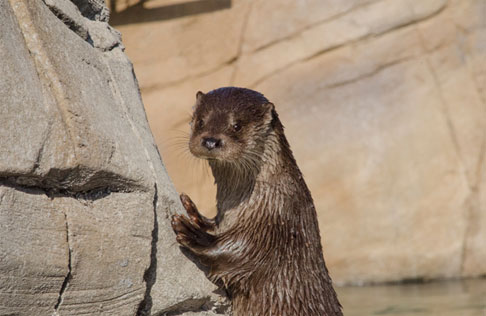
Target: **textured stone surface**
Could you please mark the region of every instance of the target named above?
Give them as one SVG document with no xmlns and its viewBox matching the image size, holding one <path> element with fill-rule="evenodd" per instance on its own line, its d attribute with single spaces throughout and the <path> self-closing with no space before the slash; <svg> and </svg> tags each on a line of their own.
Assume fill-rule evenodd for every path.
<svg viewBox="0 0 486 316">
<path fill-rule="evenodd" d="M 315 200 L 321 222 L 326 260 L 334 280 L 340 283 L 370 283 L 422 278 L 441 278 L 486 275 L 486 217 L 485 154 L 486 142 L 486 2 L 479 0 L 433 0 L 293 1 L 233 0 L 232 9 L 158 22 L 155 13 L 150 23 L 121 25 L 129 55 L 133 54 L 150 123 L 177 188 L 191 195 L 203 211 L 214 212 L 214 189 L 204 164 L 193 159 L 185 148 L 189 119 L 196 91 L 230 85 L 243 86 L 259 90 L 274 102 L 285 126 L 287 136 Z M 192 63 L 181 63 L 179 68 L 161 66 L 166 57 L 153 64 L 147 46 L 164 51 L 164 56 Z M 152 35 L 173 40 L 170 44 L 157 44 Z M 198 47 L 197 54 L 180 48 Z"/>
<path fill-rule="evenodd" d="M 203 73 L 213 72 L 227 63 L 231 63 L 236 57 L 240 49 L 240 41 L 238 40 L 242 33 L 245 25 L 245 16 L 249 9 L 249 2 L 240 1 L 232 3 L 232 10 L 221 10 L 213 13 L 179 19 L 170 19 L 165 22 L 166 28 L 158 28 L 153 23 L 138 24 L 136 28 L 132 28 L 132 33 L 124 38 L 124 42 L 127 47 L 133 47 L 137 45 L 138 49 L 130 52 L 130 58 L 137 65 L 136 72 L 141 86 L 152 89 L 157 89 Z M 157 1 L 159 5 L 163 5 L 165 1 Z M 151 79 L 155 77 L 159 78 L 155 82 Z M 156 45 L 152 43 L 165 43 L 162 45 Z M 165 76 L 160 72 L 164 69 Z"/>
<path fill-rule="evenodd" d="M 119 33 L 106 24 L 106 8 L 97 6 L 103 2 L 92 0 L 79 8 L 68 0 L 0 0 L 0 104 L 0 256 L 0 315 L 144 315 L 170 312 L 174 315 L 188 311 L 198 315 L 214 315 L 222 302 L 219 296 L 213 292 L 216 288 L 195 265 L 184 256 L 176 244 L 169 222 L 170 214 L 182 210 L 177 194 L 165 170 L 148 126 L 132 66 L 123 52 Z"/>
<path fill-rule="evenodd" d="M 1 265 L 0 272 L 0 314 L 5 315 L 13 314 L 18 315 L 51 315 L 58 300 L 59 292 L 69 269 L 69 253 L 65 215 L 54 208 L 52 201 L 41 190 L 29 189 L 18 190 L 10 186 L 1 185 L 0 190 L 0 219 L 2 223 L 2 228 L 0 232 Z"/>
</svg>

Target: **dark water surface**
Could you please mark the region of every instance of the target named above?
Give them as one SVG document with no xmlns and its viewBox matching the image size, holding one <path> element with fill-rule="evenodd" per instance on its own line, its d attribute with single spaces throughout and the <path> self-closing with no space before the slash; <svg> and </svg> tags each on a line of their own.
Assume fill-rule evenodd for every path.
<svg viewBox="0 0 486 316">
<path fill-rule="evenodd" d="M 470 280 L 435 282 L 418 284 L 388 285 L 357 287 L 340 287 L 336 289 L 338 293 L 340 301 L 344 308 L 344 316 L 382 315 L 413 316 L 431 315 L 438 316 L 486 316 L 486 279 L 472 279 Z"/>
</svg>

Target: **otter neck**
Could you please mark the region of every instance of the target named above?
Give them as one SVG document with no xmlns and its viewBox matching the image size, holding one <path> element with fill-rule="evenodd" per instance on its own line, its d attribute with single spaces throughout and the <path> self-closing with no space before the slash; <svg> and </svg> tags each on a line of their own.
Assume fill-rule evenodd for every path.
<svg viewBox="0 0 486 316">
<path fill-rule="evenodd" d="M 286 170 L 285 166 L 290 162 L 285 162 L 287 155 L 287 149 L 283 144 L 287 144 L 286 140 L 282 141 L 276 133 L 273 132 L 267 136 L 257 155 L 254 155 L 255 159 L 248 160 L 244 163 L 240 162 L 231 163 L 229 162 L 211 161 L 209 162 L 217 187 L 217 204 L 218 214 L 215 221 L 220 222 L 224 217 L 225 213 L 241 205 L 252 196 L 255 188 L 258 184 L 271 182 L 271 177 L 276 174 L 282 173 Z"/>
</svg>

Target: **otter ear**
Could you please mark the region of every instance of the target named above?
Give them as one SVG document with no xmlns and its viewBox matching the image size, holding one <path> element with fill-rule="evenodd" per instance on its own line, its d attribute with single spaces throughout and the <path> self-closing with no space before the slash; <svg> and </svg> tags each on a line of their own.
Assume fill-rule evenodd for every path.
<svg viewBox="0 0 486 316">
<path fill-rule="evenodd" d="M 196 94 L 196 105 L 199 105 L 202 101 L 205 95 L 203 92 L 199 91 Z"/>
<path fill-rule="evenodd" d="M 264 105 L 265 110 L 264 119 L 265 123 L 267 123 L 267 124 L 273 121 L 275 114 L 275 107 L 273 103 L 269 102 L 265 104 Z"/>
<path fill-rule="evenodd" d="M 275 107 L 273 103 L 269 102 L 264 105 L 264 106 L 266 109 L 266 111 L 271 112 L 275 110 Z"/>
</svg>

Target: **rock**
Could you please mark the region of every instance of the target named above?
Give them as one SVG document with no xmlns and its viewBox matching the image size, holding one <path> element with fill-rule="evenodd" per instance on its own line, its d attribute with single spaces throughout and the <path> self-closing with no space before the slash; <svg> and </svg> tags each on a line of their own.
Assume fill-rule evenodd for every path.
<svg viewBox="0 0 486 316">
<path fill-rule="evenodd" d="M 486 4 L 480 0 L 374 1 L 286 1 L 250 1 L 249 2 L 233 1 L 231 9 L 204 15 L 157 22 L 155 15 L 150 23 L 120 25 L 130 54 L 135 56 L 135 68 L 143 79 L 141 85 L 149 120 L 176 187 L 192 196 L 201 210 L 214 215 L 214 189 L 203 163 L 195 161 L 184 149 L 189 130 L 188 123 L 196 92 L 231 85 L 253 88 L 262 92 L 275 103 L 286 129 L 286 134 L 313 195 L 319 215 L 326 259 L 333 279 L 339 284 L 358 284 L 420 279 L 469 277 L 486 274 L 484 242 L 486 236 L 485 181 L 486 115 L 486 26 L 484 16 Z M 161 38 L 172 38 L 174 43 L 157 45 L 147 29 Z M 157 63 L 153 63 L 153 55 L 146 53 L 148 44 L 156 51 L 164 51 Z M 239 43 L 239 50 L 227 43 L 218 47 L 223 37 Z M 168 60 L 185 61 L 177 67 L 167 67 Z M 199 47 L 197 60 L 193 50 L 185 51 L 179 48 Z"/>
<path fill-rule="evenodd" d="M 270 1 L 254 1 L 252 5 L 252 9 L 251 13 L 248 17 L 248 25 L 244 35 L 243 52 L 251 52 L 271 46 L 278 42 L 284 42 L 289 38 L 303 30 L 310 29 L 317 25 L 333 19 L 371 2 L 370 0 L 358 0 L 328 1 L 310 0 L 299 2 L 288 0 L 283 0 L 277 4 Z"/>
<path fill-rule="evenodd" d="M 195 265 L 183 255 L 176 243 L 169 221 L 170 215 L 182 210 L 177 194 L 165 170 L 148 126 L 132 66 L 123 52 L 120 36 L 100 16 L 88 14 L 67 0 L 49 0 L 45 2 L 30 0 L 0 0 L 0 67 L 2 75 L 0 82 L 0 149 L 0 305 L 0 314 L 34 315 L 147 315 L 169 311 L 182 314 L 188 307 L 196 315 L 224 313 L 215 307 L 226 304 L 213 292 L 216 288 Z M 100 14 L 107 8 L 90 7 Z"/>
<path fill-rule="evenodd" d="M 242 85 L 249 86 L 255 85 L 274 73 L 285 68 L 297 60 L 307 59 L 351 42 L 370 36 L 376 36 L 431 15 L 442 9 L 446 1 L 424 1 L 424 5 L 419 6 L 415 11 L 410 7 L 408 1 L 400 0 L 391 5 L 386 1 L 375 2 L 370 4 L 355 2 L 351 8 L 345 11 L 336 18 L 330 18 L 310 27 L 301 26 L 299 31 L 294 33 L 284 40 L 278 41 L 269 46 L 265 46 L 250 54 L 243 54 L 238 62 L 235 72 L 235 81 Z M 324 13 L 328 10 L 319 10 Z M 263 16 L 268 14 L 260 12 Z"/>
<path fill-rule="evenodd" d="M 245 23 L 245 15 L 249 8 L 248 3 L 243 1 L 233 1 L 231 10 L 224 9 L 216 11 L 212 14 L 203 14 L 175 19 L 167 19 L 165 23 L 166 28 L 154 27 L 154 23 L 120 25 L 119 30 L 124 29 L 123 34 L 130 34 L 124 38 L 124 44 L 128 47 L 135 47 L 135 42 L 141 50 L 130 50 L 131 59 L 137 66 L 135 70 L 142 89 L 157 89 L 180 82 L 188 78 L 196 76 L 202 73 L 211 73 L 216 71 L 235 60 L 240 48 L 240 39 Z M 156 12 L 164 13 L 163 7 Z M 165 44 L 161 45 L 154 45 L 155 42 Z M 214 2 L 227 2 L 223 0 Z M 200 40 L 204 35 L 204 41 Z"/>
<path fill-rule="evenodd" d="M 84 16 L 91 20 L 95 20 L 104 22 L 108 22 L 109 16 L 110 13 L 103 0 L 71 0 L 78 8 L 83 15 Z"/>
<path fill-rule="evenodd" d="M 470 198 L 466 207 L 468 207 L 467 212 L 468 220 L 467 233 L 465 241 L 463 269 L 463 274 L 467 276 L 476 276 L 484 274 L 484 263 L 486 259 L 486 250 L 484 246 L 484 242 L 486 239 L 486 213 L 485 209 L 486 201 L 486 190 L 484 190 L 484 186 L 486 183 L 486 168 L 484 168 L 486 163 L 484 155 L 481 164 L 479 178 L 480 183 L 474 193 Z"/>
<path fill-rule="evenodd" d="M 67 224 L 65 214 L 55 209 L 51 200 L 43 191 L 34 189 L 25 189 L 19 190 L 14 187 L 3 184 L 0 188 L 0 218 L 2 225 L 0 236 L 0 280 L 0 314 L 29 315 L 51 315 L 59 301 L 59 292 L 70 270 Z"/>
</svg>

